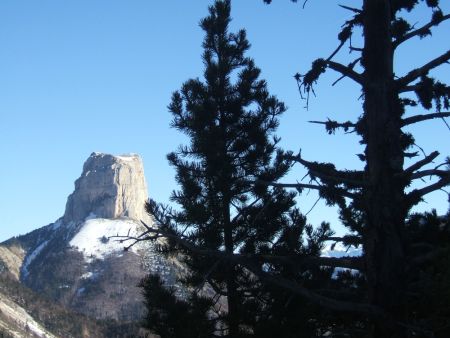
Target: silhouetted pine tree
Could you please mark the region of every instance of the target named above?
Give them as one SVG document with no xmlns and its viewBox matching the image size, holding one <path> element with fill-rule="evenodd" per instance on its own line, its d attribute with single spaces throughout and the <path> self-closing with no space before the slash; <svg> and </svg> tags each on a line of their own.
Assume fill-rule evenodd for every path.
<svg viewBox="0 0 450 338">
<path fill-rule="evenodd" d="M 307 265 L 283 267 L 277 259 L 269 265 L 264 262 L 264 255 L 278 256 L 281 261 L 292 255 L 305 261 L 319 259 L 324 237 L 332 235 L 327 223 L 315 230 L 306 223 L 306 219 L 293 207 L 295 194 L 286 192 L 283 188 L 254 183 L 259 182 L 276 181 L 285 175 L 291 164 L 277 148 L 278 138 L 273 134 L 278 125 L 278 116 L 285 111 L 284 105 L 268 93 L 266 81 L 259 79 L 260 71 L 245 54 L 249 47 L 244 29 L 232 34 L 228 30 L 230 19 L 230 1 L 217 1 L 209 9 L 209 15 L 200 24 L 206 35 L 203 44 L 204 80 L 190 79 L 173 95 L 169 109 L 173 116 L 172 126 L 188 136 L 189 144 L 168 155 L 169 162 L 176 170 L 176 178 L 181 190 L 173 192 L 171 199 L 179 205 L 179 209 L 174 210 L 150 201 L 146 207 L 153 216 L 159 229 L 150 229 L 139 240 L 163 237 L 167 238 L 166 252 L 174 253 L 186 264 L 187 272 L 181 281 L 193 292 L 184 300 L 177 300 L 173 291 L 166 290 L 156 277 L 150 277 L 143 282 L 148 310 L 146 325 L 164 337 L 175 337 L 180 327 L 192 325 L 205 330 L 201 334 L 191 328 L 178 337 L 199 337 L 210 334 L 212 322 L 217 335 L 237 338 L 246 336 L 271 337 L 277 332 L 285 332 L 285 337 L 296 336 L 299 329 L 314 335 L 318 323 L 313 312 L 300 305 L 298 297 L 293 297 L 282 288 L 263 285 L 257 273 L 273 271 L 278 275 L 288 276 L 316 287 L 321 287 L 319 280 L 329 281 L 333 269 L 311 268 Z"/>
<path fill-rule="evenodd" d="M 338 73 L 341 79 L 345 78 L 355 82 L 361 87 L 363 104 L 362 113 L 357 121 L 338 122 L 333 120 L 312 122 L 324 125 L 328 134 L 333 134 L 339 129 L 356 132 L 366 150 L 358 156 L 365 164 L 364 170 L 338 170 L 333 163 L 321 163 L 306 160 L 299 154 L 290 158 L 305 167 L 318 185 L 293 184 L 289 185 L 277 184 L 273 185 L 294 187 L 299 190 L 315 188 L 326 201 L 339 207 L 341 219 L 351 232 L 348 236 L 334 239 L 347 244 L 362 244 L 364 253 L 363 261 L 353 267 L 363 273 L 367 282 L 367 293 L 357 302 L 350 302 L 344 298 L 336 302 L 336 297 L 328 297 L 326 301 L 315 294 L 306 294 L 302 288 L 290 286 L 290 290 L 334 311 L 364 313 L 372 319 L 373 327 L 370 331 L 372 337 L 393 337 L 432 336 L 433 332 L 441 332 L 442 327 L 427 319 L 426 311 L 422 305 L 419 309 L 409 308 L 420 299 L 415 291 L 414 276 L 429 263 L 436 262 L 437 257 L 448 255 L 448 248 L 440 241 L 426 245 L 409 241 L 413 227 L 407 227 L 407 221 L 411 208 L 420 202 L 425 195 L 450 185 L 449 157 L 437 164 L 432 164 L 439 155 L 437 150 L 425 155 L 421 159 L 405 166 L 405 160 L 420 156 L 421 152 L 410 151 L 415 144 L 413 135 L 405 131 L 409 126 L 435 119 L 443 119 L 450 116 L 449 108 L 450 86 L 430 76 L 431 70 L 450 62 L 450 49 L 426 63 L 404 74 L 395 70 L 397 52 L 409 40 L 431 36 L 432 30 L 450 18 L 450 14 L 445 14 L 439 6 L 439 0 L 363 0 L 361 8 L 342 7 L 352 12 L 352 17 L 344 23 L 338 35 L 339 45 L 329 57 L 315 60 L 307 73 L 295 75 L 302 94 L 308 97 L 321 74 L 330 69 Z M 430 21 L 419 27 L 407 21 L 405 13 L 417 10 L 418 4 L 430 8 Z M 347 44 L 354 57 L 346 64 L 336 62 L 335 57 Z M 425 113 L 407 116 L 407 109 L 412 106 L 421 107 Z M 360 33 L 363 42 L 361 46 L 352 45 L 352 37 Z M 350 267 L 347 259 L 341 259 L 341 266 Z M 278 279 L 277 284 L 290 282 Z M 420 245 L 424 251 L 416 251 Z M 430 278 L 439 278 L 430 274 Z"/>
</svg>

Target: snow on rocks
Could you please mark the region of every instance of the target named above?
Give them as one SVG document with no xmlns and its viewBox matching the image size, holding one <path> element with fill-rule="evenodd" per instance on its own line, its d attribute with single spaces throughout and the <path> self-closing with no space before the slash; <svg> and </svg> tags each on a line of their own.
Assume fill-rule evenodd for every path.
<svg viewBox="0 0 450 338">
<path fill-rule="evenodd" d="M 138 223 L 134 220 L 125 218 L 114 219 L 93 218 L 87 219 L 78 232 L 69 243 L 71 246 L 76 247 L 78 251 L 82 252 L 86 261 L 90 262 L 94 259 L 103 259 L 112 254 L 119 254 L 123 252 L 126 244 L 120 243 L 119 239 L 110 237 L 117 236 L 131 236 L 135 237 L 140 235 L 143 231 Z M 131 250 L 135 252 L 139 247 L 132 247 Z"/>
<path fill-rule="evenodd" d="M 47 241 L 42 242 L 32 253 L 27 256 L 23 265 L 22 266 L 21 273 L 24 278 L 26 278 L 28 275 L 29 274 L 28 267 L 31 263 L 39 254 L 46 246 L 48 244 L 49 240 L 45 240 Z"/>
</svg>

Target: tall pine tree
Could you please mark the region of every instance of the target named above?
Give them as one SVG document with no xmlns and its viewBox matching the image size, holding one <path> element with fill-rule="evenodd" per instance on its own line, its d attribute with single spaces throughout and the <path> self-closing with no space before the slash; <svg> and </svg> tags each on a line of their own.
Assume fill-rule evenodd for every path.
<svg viewBox="0 0 450 338">
<path fill-rule="evenodd" d="M 209 9 L 209 16 L 202 20 L 200 25 L 206 34 L 203 43 L 204 80 L 192 79 L 184 83 L 181 89 L 173 94 L 169 109 L 173 116 L 172 126 L 188 136 L 189 144 L 168 155 L 169 162 L 175 169 L 180 190 L 173 192 L 171 199 L 179 206 L 176 210 L 164 207 L 153 201 L 148 202 L 148 210 L 155 218 L 158 230 L 148 229 L 148 238 L 167 237 L 166 251 L 176 253 L 187 267 L 187 272 L 181 281 L 192 293 L 186 300 L 176 299 L 172 290 L 166 290 L 156 277 L 149 277 L 143 283 L 149 311 L 146 321 L 149 327 L 165 337 L 187 336 L 198 337 L 210 334 L 213 329 L 217 334 L 236 338 L 255 334 L 270 322 L 280 328 L 282 315 L 275 317 L 269 312 L 274 309 L 286 312 L 290 296 L 283 292 L 274 303 L 271 288 L 263 287 L 252 270 L 266 269 L 258 258 L 274 250 L 284 255 L 301 253 L 306 256 L 319 256 L 321 248 L 321 239 L 330 233 L 326 223 L 317 231 L 306 225 L 306 221 L 293 206 L 295 194 L 287 192 L 283 189 L 253 182 L 276 181 L 285 175 L 291 165 L 277 148 L 278 138 L 273 135 L 278 125 L 278 118 L 285 110 L 285 106 L 269 93 L 265 81 L 259 79 L 260 73 L 253 60 L 245 55 L 250 46 L 243 29 L 235 33 L 229 33 L 230 13 L 230 1 L 217 1 Z M 192 330 L 180 331 L 181 322 L 203 327 L 203 332 Z M 279 273 L 300 276 L 306 270 L 285 269 Z M 307 241 L 303 244 L 302 235 L 305 229 Z M 247 268 L 242 267 L 241 260 L 247 261 Z M 295 323 L 299 318 L 290 318 Z"/>
</svg>

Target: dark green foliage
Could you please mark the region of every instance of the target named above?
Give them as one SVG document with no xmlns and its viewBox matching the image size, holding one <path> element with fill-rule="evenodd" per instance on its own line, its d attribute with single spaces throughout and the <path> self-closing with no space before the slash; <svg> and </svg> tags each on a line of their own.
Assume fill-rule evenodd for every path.
<svg viewBox="0 0 450 338">
<path fill-rule="evenodd" d="M 259 78 L 260 72 L 253 60 L 245 55 L 250 46 L 243 29 L 234 34 L 227 31 L 230 18 L 230 1 L 216 1 L 200 24 L 206 34 L 203 44 L 204 79 L 191 79 L 184 83 L 181 89 L 173 94 L 169 109 L 173 116 L 172 126 L 188 136 L 189 144 L 168 155 L 169 162 L 176 170 L 176 179 L 181 189 L 173 192 L 171 199 L 180 207 L 174 210 L 150 201 L 146 207 L 157 221 L 161 233 L 167 237 L 167 246 L 162 250 L 168 254 L 175 253 L 189 269 L 180 281 L 192 291 L 185 300 L 176 299 L 173 290 L 166 290 L 156 277 L 150 276 L 143 282 L 148 310 L 146 325 L 164 338 L 173 336 L 192 322 L 200 323 L 188 333 L 193 336 L 208 335 L 213 327 L 216 335 L 233 337 L 267 337 L 283 332 L 287 338 L 300 330 L 313 334 L 321 321 L 315 320 L 319 314 L 303 302 L 276 287 L 263 285 L 258 277 L 251 271 L 273 271 L 284 278 L 291 277 L 315 287 L 323 286 L 318 280 L 330 281 L 332 270 L 306 267 L 285 267 L 275 262 L 267 263 L 257 257 L 272 255 L 306 257 L 320 256 L 324 238 L 333 234 L 325 223 L 319 230 L 313 230 L 295 207 L 295 194 L 278 187 L 271 187 L 266 184 L 278 180 L 286 174 L 291 164 L 288 155 L 277 149 L 278 138 L 274 134 L 278 124 L 278 116 L 285 111 L 284 105 L 268 92 L 266 82 Z M 256 257 L 247 262 L 252 268 L 241 264 L 245 257 Z"/>
<path fill-rule="evenodd" d="M 449 337 L 450 329 L 447 322 L 450 317 L 450 292 L 448 286 L 450 282 L 450 214 L 443 216 L 437 216 L 435 209 L 431 212 L 422 214 L 412 214 L 407 224 L 408 238 L 409 272 L 408 277 L 408 307 L 412 318 L 429 331 L 434 333 L 436 337 Z"/>
<path fill-rule="evenodd" d="M 212 305 L 210 299 L 193 295 L 189 299 L 183 300 L 176 297 L 174 290 L 165 288 L 159 276 L 147 276 L 140 285 L 143 289 L 146 304 L 148 311 L 144 321 L 144 325 L 153 330 L 163 337 L 172 338 L 182 337 L 191 338 L 210 338 L 215 330 L 213 321 L 208 318 L 208 312 Z"/>
</svg>

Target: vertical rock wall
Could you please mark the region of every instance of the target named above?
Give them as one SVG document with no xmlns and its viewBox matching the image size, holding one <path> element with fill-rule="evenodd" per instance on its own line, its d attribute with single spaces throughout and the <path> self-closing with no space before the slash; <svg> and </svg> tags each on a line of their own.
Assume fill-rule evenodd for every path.
<svg viewBox="0 0 450 338">
<path fill-rule="evenodd" d="M 75 190 L 68 198 L 64 218 L 64 223 L 84 221 L 86 217 L 91 215 L 100 218 L 115 218 L 126 216 L 139 221 L 141 220 L 148 221 L 148 216 L 145 211 L 144 206 L 148 196 L 142 161 L 139 155 L 132 154 L 117 156 L 100 153 L 92 153 L 83 166 L 83 171 L 81 175 L 75 182 Z"/>
</svg>

